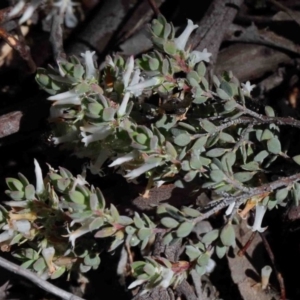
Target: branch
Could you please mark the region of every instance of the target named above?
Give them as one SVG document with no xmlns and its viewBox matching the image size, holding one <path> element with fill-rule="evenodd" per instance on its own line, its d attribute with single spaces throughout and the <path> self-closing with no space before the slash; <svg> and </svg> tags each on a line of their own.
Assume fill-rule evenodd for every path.
<svg viewBox="0 0 300 300">
<path fill-rule="evenodd" d="M 13 7 L 11 7 L 5 8 L 0 10 L 0 24 L 1 24 L 14 19 L 19 17 L 22 16 L 26 9 L 28 8 L 29 4 L 26 4 L 16 15 L 12 16 L 10 16 L 10 12 L 12 11 Z"/>
<path fill-rule="evenodd" d="M 50 41 L 52 46 L 54 57 L 55 60 L 58 61 L 66 58 L 63 47 L 63 34 L 62 27 L 64 18 L 64 14 L 65 12 L 58 9 L 57 8 L 57 13 L 53 16 L 52 21 L 50 36 Z"/>
<path fill-rule="evenodd" d="M 23 268 L 1 257 L 0 258 L 0 266 L 4 268 L 9 271 L 21 276 L 29 280 L 44 290 L 65 300 L 84 300 L 84 299 L 65 291 L 42 279 L 30 271 Z"/>
<path fill-rule="evenodd" d="M 34 73 L 36 69 L 36 66 L 31 56 L 29 47 L 22 41 L 22 39 L 19 40 L 15 38 L 12 34 L 8 33 L 3 27 L 0 27 L 0 37 L 4 39 L 8 45 L 12 47 L 14 49 L 19 52 L 20 55 L 27 63 L 31 73 Z"/>
</svg>

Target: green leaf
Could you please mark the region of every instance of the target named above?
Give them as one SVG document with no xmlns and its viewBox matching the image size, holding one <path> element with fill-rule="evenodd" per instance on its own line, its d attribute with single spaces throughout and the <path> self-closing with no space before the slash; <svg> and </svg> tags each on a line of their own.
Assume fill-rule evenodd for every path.
<svg viewBox="0 0 300 300">
<path fill-rule="evenodd" d="M 184 237 L 188 236 L 191 232 L 194 227 L 194 223 L 190 222 L 184 222 L 177 228 L 176 232 L 177 236 L 181 238 Z"/>
<path fill-rule="evenodd" d="M 267 116 L 271 117 L 275 117 L 275 113 L 272 107 L 268 106 L 265 107 L 265 112 Z"/>
<path fill-rule="evenodd" d="M 282 188 L 284 189 L 280 189 L 276 191 L 276 193 L 275 197 L 278 203 L 284 200 L 288 195 L 289 190 L 286 188 Z"/>
<path fill-rule="evenodd" d="M 189 134 L 183 133 L 178 135 L 177 135 L 174 140 L 174 143 L 179 146 L 185 146 L 191 142 L 191 136 Z"/>
<path fill-rule="evenodd" d="M 217 244 L 216 249 L 216 254 L 218 257 L 220 259 L 224 257 L 226 253 L 227 247 L 223 246 L 218 246 Z"/>
<path fill-rule="evenodd" d="M 221 230 L 220 234 L 220 238 L 224 246 L 235 246 L 235 234 L 233 226 L 230 222 L 229 224 L 225 225 Z"/>
<path fill-rule="evenodd" d="M 102 217 L 98 217 L 94 219 L 89 225 L 89 230 L 92 231 L 97 229 L 101 227 L 101 225 L 102 227 L 104 222 Z"/>
<path fill-rule="evenodd" d="M 118 211 L 114 205 L 112 204 L 111 203 L 110 212 L 112 217 L 114 221 L 114 222 L 118 223 L 119 222 L 119 218 L 120 216 Z"/>
<path fill-rule="evenodd" d="M 36 272 L 40 272 L 47 268 L 47 266 L 43 257 L 41 257 L 33 264 L 33 268 Z"/>
<path fill-rule="evenodd" d="M 163 48 L 166 53 L 170 55 L 174 55 L 175 54 L 177 50 L 176 51 L 176 46 L 174 42 L 172 41 L 165 41 L 163 47 Z"/>
<path fill-rule="evenodd" d="M 300 164 L 300 155 L 297 155 L 292 158 L 299 166 Z"/>
<path fill-rule="evenodd" d="M 51 275 L 51 279 L 53 280 L 58 278 L 63 275 L 66 270 L 66 268 L 64 267 L 60 267 L 56 269 Z"/>
<path fill-rule="evenodd" d="M 94 255 L 88 254 L 84 257 L 84 264 L 88 266 L 97 266 L 99 265 L 101 261 L 100 262 L 100 257 L 98 255 Z"/>
<path fill-rule="evenodd" d="M 281 146 L 280 142 L 277 138 L 273 138 L 269 140 L 268 139 L 267 145 L 268 151 L 274 154 L 279 154 L 281 151 Z"/>
<path fill-rule="evenodd" d="M 201 119 L 200 124 L 205 131 L 209 133 L 214 133 L 216 129 L 216 126 L 211 122 L 206 119 L 203 120 L 202 121 Z"/>
<path fill-rule="evenodd" d="M 166 153 L 171 156 L 171 157 L 175 159 L 177 156 L 177 152 L 175 148 L 171 143 L 167 141 L 165 146 L 166 148 Z"/>
<path fill-rule="evenodd" d="M 116 228 L 112 227 L 106 227 L 96 232 L 94 236 L 96 238 L 103 238 L 108 237 L 114 235 L 114 234 L 117 230 Z"/>
<path fill-rule="evenodd" d="M 212 170 L 210 173 L 210 178 L 215 182 L 219 182 L 223 181 L 224 177 L 225 177 L 224 173 L 220 170 Z"/>
<path fill-rule="evenodd" d="M 201 151 L 201 152 L 205 150 L 204 147 L 205 143 L 206 144 L 208 136 L 207 138 L 207 136 L 203 136 L 203 137 L 198 138 L 194 144 L 191 149 L 193 150 L 197 150 Z"/>
<path fill-rule="evenodd" d="M 156 273 L 155 268 L 152 264 L 149 263 L 147 264 L 143 267 L 143 271 L 145 272 L 150 276 L 152 276 Z"/>
<path fill-rule="evenodd" d="M 145 225 L 144 221 L 143 221 L 137 212 L 135 212 L 135 215 L 133 219 L 134 221 L 135 226 L 140 229 L 141 227 L 142 229 Z"/>
<path fill-rule="evenodd" d="M 256 171 L 260 169 L 259 166 L 258 162 L 254 161 L 248 163 L 247 164 L 241 165 L 241 169 L 242 168 L 245 170 L 252 171 Z"/>
<path fill-rule="evenodd" d="M 195 152 L 193 151 L 191 152 L 190 165 L 191 167 L 196 170 L 200 170 L 202 168 L 202 164 L 200 160 L 199 155 L 195 154 Z"/>
<path fill-rule="evenodd" d="M 204 77 L 206 72 L 206 68 L 205 64 L 201 61 L 197 66 L 196 69 L 199 76 L 200 77 Z"/>
<path fill-rule="evenodd" d="M 168 245 L 170 244 L 172 240 L 174 240 L 175 237 L 174 237 L 172 232 L 170 232 L 166 234 L 163 239 L 163 243 L 164 245 Z"/>
<path fill-rule="evenodd" d="M 216 90 L 217 94 L 219 97 L 220 98 L 223 100 L 229 100 L 231 98 L 223 89 L 217 88 Z"/>
<path fill-rule="evenodd" d="M 28 200 L 34 200 L 35 198 L 35 189 L 33 185 L 30 184 L 26 186 L 25 191 L 25 198 Z"/>
<path fill-rule="evenodd" d="M 234 174 L 234 178 L 240 182 L 246 182 L 252 179 L 252 178 L 254 174 L 253 172 L 238 172 Z"/>
<path fill-rule="evenodd" d="M 196 263 L 195 268 L 197 273 L 201 276 L 205 274 L 206 272 L 206 267 L 202 266 L 200 266 L 197 264 Z"/>
<path fill-rule="evenodd" d="M 193 179 L 194 181 L 194 179 L 198 173 L 198 171 L 194 171 L 193 170 L 189 171 L 184 177 L 184 180 L 187 182 L 191 182 Z"/>
<path fill-rule="evenodd" d="M 186 248 L 185 252 L 188 256 L 191 262 L 192 261 L 193 261 L 201 255 L 201 253 L 198 248 L 195 247 L 191 245 L 188 245 L 184 248 Z"/>
<path fill-rule="evenodd" d="M 211 157 L 219 157 L 223 155 L 227 150 L 228 149 L 220 148 L 214 148 L 216 149 L 212 149 L 206 152 L 206 156 Z"/>
<path fill-rule="evenodd" d="M 132 235 L 137 231 L 136 228 L 135 228 L 132 226 L 126 226 L 125 231 L 128 235 Z"/>
<path fill-rule="evenodd" d="M 24 187 L 22 183 L 18 179 L 12 178 L 6 178 L 6 183 L 9 188 L 13 191 L 23 191 Z"/>
<path fill-rule="evenodd" d="M 152 233 L 152 230 L 148 228 L 142 228 L 138 230 L 137 235 L 140 240 L 146 240 L 144 239 L 149 238 Z"/>
<path fill-rule="evenodd" d="M 274 135 L 269 129 L 265 129 L 262 134 L 260 140 L 260 141 L 272 139 L 274 136 Z"/>
<path fill-rule="evenodd" d="M 65 192 L 67 190 L 71 183 L 71 179 L 67 178 L 61 178 L 56 181 L 56 186 L 58 190 L 58 191 L 63 192 Z"/>
<path fill-rule="evenodd" d="M 220 87 L 229 97 L 232 97 L 233 96 L 233 92 L 232 88 L 228 82 L 224 81 L 222 81 Z"/>
<path fill-rule="evenodd" d="M 219 235 L 219 230 L 217 229 L 215 229 L 207 233 L 202 237 L 201 242 L 205 244 L 210 244 L 217 239 Z"/>
<path fill-rule="evenodd" d="M 264 162 L 262 161 L 270 154 L 265 150 L 264 150 L 260 152 L 254 157 L 254 161 L 256 161 L 260 163 Z"/>
<path fill-rule="evenodd" d="M 184 206 L 181 208 L 181 212 L 182 212 L 189 217 L 191 217 L 195 218 L 201 215 L 201 214 L 198 210 L 188 207 Z"/>
<path fill-rule="evenodd" d="M 221 132 L 219 136 L 222 141 L 229 143 L 235 143 L 235 139 L 230 135 L 224 132 Z"/>
<path fill-rule="evenodd" d="M 225 105 L 224 103 L 224 108 L 226 112 L 230 112 L 234 110 L 237 104 L 235 100 L 228 100 L 230 101 L 226 101 Z"/>
<path fill-rule="evenodd" d="M 209 262 L 210 257 L 207 253 L 203 253 L 197 260 L 197 264 L 201 266 L 207 266 Z"/>
<path fill-rule="evenodd" d="M 161 224 L 167 228 L 176 228 L 179 224 L 179 222 L 178 222 L 172 218 L 168 217 L 165 217 L 160 220 Z"/>
<path fill-rule="evenodd" d="M 68 195 L 69 195 L 70 200 L 75 203 L 82 204 L 84 204 L 85 200 L 85 199 L 84 195 L 80 192 L 76 191 L 70 191 Z"/>
</svg>

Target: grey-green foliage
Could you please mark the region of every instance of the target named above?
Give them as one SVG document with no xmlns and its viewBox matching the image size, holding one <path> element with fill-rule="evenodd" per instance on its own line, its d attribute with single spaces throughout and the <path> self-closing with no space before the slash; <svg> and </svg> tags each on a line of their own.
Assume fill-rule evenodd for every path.
<svg viewBox="0 0 300 300">
<path fill-rule="evenodd" d="M 83 62 L 73 56 L 67 61 L 58 61 L 58 71 L 40 69 L 36 78 L 41 87 L 54 96 L 49 98 L 53 103 L 50 119 L 53 123 L 54 143 L 61 144 L 72 150 L 80 157 L 89 157 L 91 161 L 90 168 L 93 173 L 99 173 L 105 161 L 109 159 L 111 167 L 119 168 L 125 177 L 131 180 L 143 174 L 155 181 L 166 181 L 176 179 L 176 185 L 181 188 L 188 182 L 205 182 L 204 187 L 214 189 L 218 192 L 236 192 L 237 186 L 236 181 L 247 186 L 255 186 L 259 177 L 283 153 L 279 137 L 279 127 L 274 124 L 258 124 L 248 128 L 249 122 L 238 122 L 248 114 L 245 108 L 245 98 L 250 97 L 248 84 L 241 85 L 231 72 L 224 73 L 222 77 L 213 77 L 214 88 L 210 88 L 205 76 L 206 72 L 205 61 L 209 61 L 209 53 L 196 51 L 185 50 L 184 37 L 175 38 L 173 25 L 166 22 L 160 15 L 150 26 L 154 50 L 136 59 L 129 57 L 126 62 L 120 55 L 109 56 L 100 71 L 94 66 L 93 53 L 87 52 L 83 55 Z M 178 89 L 177 105 L 186 112 L 178 114 L 172 101 L 173 109 L 168 110 L 169 99 Z M 266 115 L 270 117 L 275 116 L 272 107 L 266 107 Z M 153 100 L 156 94 L 161 98 L 160 105 Z M 190 20 L 188 27 L 192 31 L 195 27 Z"/>
<path fill-rule="evenodd" d="M 219 77 L 214 76 L 212 89 L 206 78 L 206 67 L 210 54 L 206 51 L 190 51 L 186 44 L 189 35 L 196 27 L 189 19 L 187 28 L 180 37 L 175 38 L 174 28 L 160 15 L 150 26 L 154 49 L 136 59 L 129 57 L 126 61 L 120 55 L 108 56 L 100 69 L 96 68 L 91 51 L 84 53 L 83 60 L 74 57 L 58 62 L 58 69 L 39 69 L 36 79 L 40 86 L 51 95 L 48 100 L 54 101 L 50 113 L 54 135 L 53 142 L 72 150 L 77 156 L 90 158 L 90 170 L 97 175 L 102 169 L 105 161 L 110 161 L 110 167 L 119 168 L 124 177 L 131 180 L 144 174 L 149 180 L 160 183 L 173 180 L 178 187 L 183 187 L 190 182 L 199 189 L 212 189 L 216 194 L 239 198 L 243 195 L 242 202 L 228 201 L 226 214 L 232 217 L 242 203 L 246 203 L 242 216 L 246 214 L 246 209 L 256 208 L 255 220 L 251 230 L 263 231 L 261 224 L 266 210 L 284 204 L 291 195 L 298 204 L 300 195 L 300 190 L 297 177 L 287 185 L 280 185 L 274 191 L 260 192 L 254 189 L 269 181 L 266 173 L 279 157 L 288 159 L 280 140 L 280 130 L 273 120 L 275 113 L 271 107 L 265 107 L 265 116 L 270 121 L 264 122 L 263 116 L 247 109 L 245 100 L 251 101 L 249 83 L 241 85 L 230 71 Z M 171 262 L 161 258 L 146 257 L 144 262 L 135 262 L 132 267 L 137 280 L 130 287 L 145 283 L 147 291 L 156 286 L 176 286 L 194 268 L 200 276 L 209 270 L 210 256 L 215 252 L 221 259 L 229 247 L 235 246 L 235 234 L 231 219 L 220 228 L 201 236 L 201 240 L 190 239 L 197 223 L 205 217 L 197 209 L 190 207 L 177 208 L 167 204 L 160 205 L 154 218 L 135 212 L 133 216 L 121 216 L 114 205 L 107 206 L 99 189 L 88 186 L 82 177 L 75 177 L 61 167 L 58 172 L 50 169 L 43 194 L 37 194 L 22 174 L 19 179 L 6 179 L 9 189 L 6 194 L 14 200 L 5 203 L 13 209 L 9 211 L 2 207 L 2 230 L 0 240 L 8 246 L 28 241 L 35 241 L 33 250 L 23 250 L 15 255 L 24 261 L 24 266 L 32 269 L 39 273 L 57 277 L 67 271 L 75 269 L 86 271 L 99 265 L 99 239 L 108 238 L 110 242 L 107 251 L 112 251 L 125 243 L 126 248 L 137 246 L 144 250 L 151 246 L 158 233 L 163 233 L 163 241 L 167 245 L 189 237 L 185 253 L 189 261 Z M 53 232 L 54 219 L 62 220 L 68 225 Z M 299 165 L 299 154 L 292 158 Z M 51 211 L 54 218 L 46 218 Z M 42 227 L 33 225 L 38 220 Z M 155 101 L 157 95 L 161 100 Z"/>
<path fill-rule="evenodd" d="M 140 215 L 136 212 L 131 217 L 120 214 L 117 208 L 112 203 L 108 208 L 102 194 L 99 189 L 89 185 L 81 175 L 74 176 L 67 170 L 63 168 L 56 170 L 51 168 L 44 180 L 40 172 L 36 171 L 37 181 L 36 188 L 20 173 L 18 178 L 7 178 L 6 182 L 9 189 L 5 192 L 13 200 L 4 202 L 5 206 L 1 206 L 0 215 L 1 229 L 0 238 L 1 246 L 8 250 L 12 247 L 17 246 L 12 255 L 22 261 L 22 267 L 30 269 L 43 278 L 57 278 L 66 272 L 75 271 L 84 272 L 98 268 L 100 261 L 100 253 L 104 251 L 113 252 L 119 246 L 133 247 L 137 246 L 142 250 L 152 245 L 158 233 L 163 234 L 163 241 L 166 246 L 190 235 L 194 227 L 201 219 L 201 215 L 199 211 L 190 207 L 184 207 L 180 210 L 168 204 L 159 205 L 155 216 L 151 218 L 145 214 Z M 212 253 L 208 248 L 216 239 L 222 241 L 223 247 L 233 245 L 229 241 L 232 237 L 224 237 L 223 228 L 219 236 L 219 231 L 214 231 L 213 239 L 209 234 L 204 236 L 202 241 L 186 247 L 186 253 L 190 261 L 182 261 L 177 264 L 166 259 L 146 257 L 146 262 L 134 262 L 132 267 L 138 279 L 148 283 L 147 288 L 158 286 L 166 287 L 170 285 L 177 286 L 187 275 L 190 270 L 195 269 L 201 275 L 205 273 Z M 102 247 L 98 240 L 107 238 L 106 248 Z M 40 167 L 36 163 L 36 170 Z"/>
</svg>

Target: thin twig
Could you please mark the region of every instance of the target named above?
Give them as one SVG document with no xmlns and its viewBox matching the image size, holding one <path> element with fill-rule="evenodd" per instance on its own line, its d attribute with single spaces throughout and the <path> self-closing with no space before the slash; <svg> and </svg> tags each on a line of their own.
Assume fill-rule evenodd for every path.
<svg viewBox="0 0 300 300">
<path fill-rule="evenodd" d="M 154 0 L 148 0 L 148 2 L 153 11 L 156 15 L 157 16 L 161 14 L 159 9 Z"/>
<path fill-rule="evenodd" d="M 8 45 L 12 47 L 14 49 L 19 52 L 20 56 L 26 61 L 30 70 L 30 72 L 34 73 L 36 69 L 36 65 L 31 56 L 29 47 L 24 43 L 20 40 L 16 39 L 13 35 L 9 33 L 2 27 L 0 27 L 0 37 L 4 39 Z"/>
<path fill-rule="evenodd" d="M 254 239 L 256 235 L 257 231 L 253 231 L 251 235 L 246 243 L 243 247 L 243 248 L 238 251 L 237 255 L 240 256 L 244 256 L 246 251 L 247 251 L 249 247 Z"/>
<path fill-rule="evenodd" d="M 63 32 L 62 28 L 64 17 L 64 11 L 59 9 L 57 9 L 57 13 L 53 16 L 52 21 L 50 37 L 50 40 L 52 47 L 55 60 L 58 61 L 65 59 L 66 59 L 66 55 L 64 51 L 63 44 Z"/>
<path fill-rule="evenodd" d="M 276 265 L 275 261 L 275 257 L 271 248 L 264 234 L 265 233 L 259 233 L 264 245 L 267 252 L 273 265 L 276 276 L 279 283 L 281 295 L 281 300 L 286 300 L 286 292 L 285 287 L 284 280 Z"/>
<path fill-rule="evenodd" d="M 21 267 L 1 257 L 0 258 L 0 266 L 4 268 L 9 271 L 21 276 L 29 280 L 38 286 L 46 291 L 63 299 L 68 300 L 84 300 L 84 299 L 77 296 L 61 289 L 46 281 L 40 278 L 32 272 Z"/>
<path fill-rule="evenodd" d="M 193 269 L 190 273 L 192 278 L 196 293 L 197 297 L 197 300 L 202 300 L 202 296 L 201 283 L 201 276 L 194 270 Z"/>
</svg>

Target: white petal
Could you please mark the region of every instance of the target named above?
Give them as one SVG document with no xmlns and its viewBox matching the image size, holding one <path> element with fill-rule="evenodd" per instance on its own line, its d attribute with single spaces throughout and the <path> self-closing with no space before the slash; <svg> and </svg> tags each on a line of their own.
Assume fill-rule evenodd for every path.
<svg viewBox="0 0 300 300">
<path fill-rule="evenodd" d="M 126 92 L 124 96 L 121 104 L 119 108 L 118 107 L 117 115 L 120 117 L 124 116 L 126 114 L 126 110 L 128 102 L 130 97 L 130 93 L 128 92 Z"/>
<path fill-rule="evenodd" d="M 27 220 L 19 220 L 15 221 L 15 220 L 11 223 L 13 223 L 13 227 L 15 230 L 20 232 L 21 233 L 28 233 L 30 231 L 31 227 L 31 225 L 29 221 Z"/>
<path fill-rule="evenodd" d="M 22 0 L 18 2 L 10 12 L 9 15 L 9 17 L 13 17 L 19 13 L 23 8 L 25 6 L 25 2 L 26 1 Z"/>
<path fill-rule="evenodd" d="M 123 164 L 125 162 L 132 161 L 130 160 L 134 159 L 134 155 L 135 156 L 133 152 L 132 152 L 128 153 L 128 154 L 118 158 L 112 162 L 109 166 L 110 167 L 112 167 Z"/>
<path fill-rule="evenodd" d="M 139 285 L 143 284 L 146 280 L 144 279 L 138 279 L 134 281 L 128 286 L 128 289 L 130 289 L 134 288 Z"/>
<path fill-rule="evenodd" d="M 152 163 L 148 164 L 146 163 L 140 167 L 130 172 L 123 177 L 127 178 L 130 179 L 130 180 L 135 178 L 148 171 L 156 167 L 161 163 L 159 162 L 154 162 L 156 163 Z"/>
<path fill-rule="evenodd" d="M 184 51 L 184 49 L 192 31 L 198 27 L 198 25 L 194 25 L 192 21 L 188 19 L 188 24 L 187 26 L 180 36 L 174 40 L 175 44 L 177 48 L 178 49 Z"/>
<path fill-rule="evenodd" d="M 149 79 L 134 85 L 130 85 L 127 89 L 127 91 L 133 92 L 143 90 L 143 89 L 156 86 L 163 82 L 163 79 L 159 77 L 153 77 Z"/>
<path fill-rule="evenodd" d="M 9 231 L 5 231 L 0 234 L 0 243 L 8 240 L 12 238 L 14 234 L 13 235 L 13 230 L 7 230 Z"/>
<path fill-rule="evenodd" d="M 42 172 L 39 164 L 35 158 L 34 161 L 35 168 L 36 184 L 36 193 L 39 194 L 43 193 L 45 189 L 44 184 Z"/>
<path fill-rule="evenodd" d="M 123 79 L 124 87 L 126 88 L 128 86 L 130 77 L 133 71 L 134 65 L 134 60 L 133 56 L 130 56 L 127 61 L 127 63 L 126 61 L 125 71 L 123 75 Z"/>
<path fill-rule="evenodd" d="M 99 77 L 97 75 L 97 70 L 94 63 L 93 56 L 95 53 L 95 51 L 91 52 L 92 51 L 87 51 L 80 56 L 84 57 L 86 70 L 85 78 L 88 79 L 95 78 Z"/>
<path fill-rule="evenodd" d="M 208 52 L 207 51 L 206 47 L 202 52 L 196 50 L 191 52 L 190 55 L 190 59 L 194 65 L 201 61 L 210 62 L 210 57 L 212 54 Z"/>
</svg>

